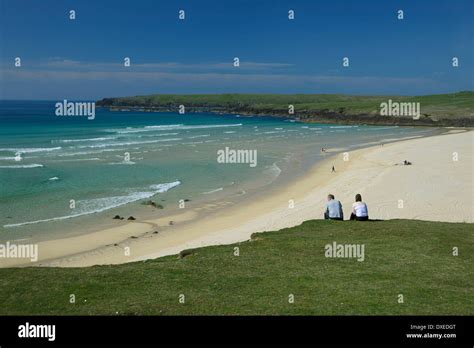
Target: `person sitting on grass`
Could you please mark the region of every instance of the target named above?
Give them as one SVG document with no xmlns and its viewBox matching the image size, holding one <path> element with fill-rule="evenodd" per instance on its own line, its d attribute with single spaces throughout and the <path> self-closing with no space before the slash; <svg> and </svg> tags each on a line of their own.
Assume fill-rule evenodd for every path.
<svg viewBox="0 0 474 348">
<path fill-rule="evenodd" d="M 366 221 L 369 219 L 368 214 L 368 209 L 366 203 L 362 202 L 362 198 L 360 194 L 356 194 L 355 199 L 355 201 L 352 206 L 352 212 L 349 220 Z"/>
<path fill-rule="evenodd" d="M 340 201 L 336 200 L 334 195 L 330 194 L 329 194 L 327 198 L 328 201 L 326 205 L 326 210 L 324 214 L 324 218 L 326 219 L 333 220 L 343 220 L 343 214 L 342 205 Z"/>
</svg>

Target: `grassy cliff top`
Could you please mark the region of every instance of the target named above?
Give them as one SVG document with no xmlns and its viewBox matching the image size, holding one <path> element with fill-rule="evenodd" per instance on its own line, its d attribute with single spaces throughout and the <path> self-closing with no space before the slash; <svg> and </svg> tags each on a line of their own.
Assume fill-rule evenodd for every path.
<svg viewBox="0 0 474 348">
<path fill-rule="evenodd" d="M 160 94 L 144 96 L 113 98 L 105 98 L 99 101 L 98 105 L 104 106 L 157 107 L 176 106 L 182 104 L 188 107 L 207 107 L 249 110 L 260 111 L 280 111 L 287 113 L 289 104 L 295 105 L 295 114 L 302 111 L 315 112 L 323 110 L 357 115 L 362 114 L 378 114 L 380 110 L 380 104 L 389 100 L 401 102 L 419 102 L 422 113 L 427 114 L 448 117 L 474 117 L 474 92 L 466 91 L 457 93 L 407 97 L 397 96 L 353 96 L 338 94 L 206 94 L 186 95 Z"/>
</svg>

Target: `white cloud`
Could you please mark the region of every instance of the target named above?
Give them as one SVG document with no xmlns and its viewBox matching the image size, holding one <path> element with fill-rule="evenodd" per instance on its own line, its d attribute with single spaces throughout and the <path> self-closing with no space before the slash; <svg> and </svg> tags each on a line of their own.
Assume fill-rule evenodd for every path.
<svg viewBox="0 0 474 348">
<path fill-rule="evenodd" d="M 263 71 L 281 69 L 292 67 L 294 64 L 269 62 L 257 62 L 241 60 L 239 68 L 234 68 L 232 58 L 227 62 L 185 63 L 177 62 L 163 62 L 137 63 L 133 57 L 129 57 L 131 60 L 131 66 L 126 69 L 137 71 L 151 71 L 155 72 L 178 71 L 209 72 L 216 71 L 228 71 L 234 69 L 238 69 L 241 71 Z M 28 67 L 31 69 L 38 70 L 52 70 L 56 69 L 63 70 L 72 69 L 82 71 L 119 71 L 125 67 L 122 60 L 118 59 L 115 63 L 93 62 L 85 62 L 55 57 Z"/>
<path fill-rule="evenodd" d="M 446 87 L 434 77 L 346 76 L 341 71 L 324 74 L 315 74 L 291 73 L 290 65 L 282 63 L 264 63 L 250 62 L 248 69 L 230 67 L 225 63 L 188 64 L 174 62 L 137 64 L 128 69 L 120 64 L 88 63 L 65 59 L 55 58 L 37 64 L 36 66 L 16 68 L 11 66 L 0 66 L 0 76 L 3 81 L 4 88 L 0 89 L 0 98 L 41 99 L 55 99 L 59 97 L 97 99 L 111 96 L 159 93 L 296 93 L 337 93 L 360 94 L 408 94 L 413 93 L 424 94 L 438 92 Z"/>
</svg>

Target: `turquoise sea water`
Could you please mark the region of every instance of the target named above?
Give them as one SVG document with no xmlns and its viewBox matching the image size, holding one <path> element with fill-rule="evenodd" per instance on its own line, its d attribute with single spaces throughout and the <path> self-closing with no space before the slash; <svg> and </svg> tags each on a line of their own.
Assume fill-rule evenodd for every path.
<svg viewBox="0 0 474 348">
<path fill-rule="evenodd" d="M 127 112 L 111 112 L 105 109 L 97 109 L 95 120 L 89 120 L 85 117 L 55 117 L 54 102 L 20 101 L 1 101 L 0 107 L 0 240 L 40 239 L 53 233 L 64 234 L 82 227 L 86 230 L 101 221 L 109 222 L 114 214 L 126 214 L 131 208 L 144 209 L 141 203 L 151 198 L 165 207 L 159 214 L 165 214 L 177 208 L 179 199 L 188 199 L 193 205 L 212 200 L 228 200 L 264 191 L 269 187 L 303 174 L 323 156 L 320 151 L 321 147 L 345 151 L 398 138 L 429 134 L 433 130 L 422 128 L 324 125 L 299 123 L 292 120 L 256 117 L 242 117 L 234 115 Z M 217 151 L 225 148 L 257 150 L 257 165 L 253 168 L 248 164 L 222 164 L 217 162 Z M 75 200 L 75 207 L 71 209 L 71 200 Z M 130 161 L 124 160 L 129 153 Z"/>
</svg>

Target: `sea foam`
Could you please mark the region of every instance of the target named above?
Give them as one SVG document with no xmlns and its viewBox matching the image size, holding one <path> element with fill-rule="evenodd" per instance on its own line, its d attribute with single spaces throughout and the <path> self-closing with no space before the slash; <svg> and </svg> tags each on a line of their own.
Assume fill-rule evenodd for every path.
<svg viewBox="0 0 474 348">
<path fill-rule="evenodd" d="M 25 165 L 12 165 L 0 166 L 0 168 L 5 169 L 16 169 L 31 168 L 35 168 L 44 167 L 44 165 L 40 164 L 27 164 Z"/>
<path fill-rule="evenodd" d="M 140 200 L 149 198 L 159 193 L 163 193 L 181 184 L 180 180 L 168 183 L 164 183 L 148 186 L 151 190 L 132 192 L 126 195 L 91 199 L 87 200 L 80 200 L 76 202 L 76 209 L 77 213 L 69 215 L 18 223 L 4 225 L 5 228 L 48 222 L 58 221 L 101 212 Z"/>
</svg>

